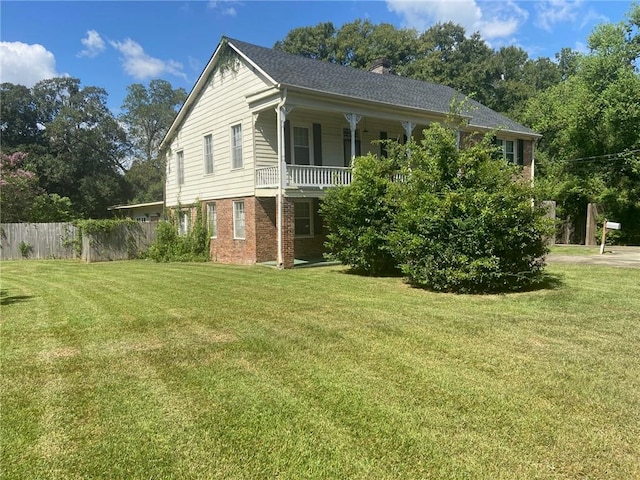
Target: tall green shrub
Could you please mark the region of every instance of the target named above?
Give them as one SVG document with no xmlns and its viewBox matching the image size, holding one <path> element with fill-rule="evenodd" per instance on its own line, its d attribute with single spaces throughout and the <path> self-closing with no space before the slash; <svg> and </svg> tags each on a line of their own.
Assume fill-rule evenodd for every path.
<svg viewBox="0 0 640 480">
<path fill-rule="evenodd" d="M 545 238 L 550 232 L 550 225 L 530 183 L 522 179 L 517 167 L 509 165 L 501 158 L 497 157 L 488 137 L 479 142 L 457 150 L 455 130 L 438 125 L 433 125 L 424 132 L 424 137 L 420 144 L 410 143 L 406 148 L 412 152 L 406 163 L 404 182 L 394 185 L 399 205 L 393 229 L 388 238 L 393 247 L 396 260 L 411 283 L 436 290 L 464 292 L 486 292 L 519 290 L 541 281 L 547 250 Z"/>
<path fill-rule="evenodd" d="M 400 269 L 411 284 L 440 291 L 477 292 L 511 291 L 526 288 L 541 280 L 547 251 L 545 239 L 552 229 L 530 183 L 522 178 L 519 170 L 497 156 L 488 136 L 481 141 L 458 149 L 456 130 L 435 124 L 424 131 L 423 141 L 389 147 L 390 159 L 379 159 L 373 156 L 357 159 L 352 185 L 329 192 L 322 208 L 328 230 L 327 246 L 332 257 L 365 273 L 378 274 Z"/>
<path fill-rule="evenodd" d="M 205 222 L 202 208 L 197 207 L 194 221 L 192 227 L 189 232 L 183 235 L 179 235 L 178 222 L 178 213 L 183 210 L 180 208 L 176 211 L 169 212 L 167 220 L 160 221 L 157 227 L 155 240 L 148 250 L 147 256 L 157 262 L 182 261 L 206 261 L 210 259 L 209 248 L 209 236 Z"/>
<path fill-rule="evenodd" d="M 387 192 L 392 178 L 397 172 L 397 167 L 394 161 L 389 159 L 379 159 L 373 155 L 355 159 L 352 183 L 348 186 L 335 188 L 328 191 L 321 208 L 328 233 L 326 243 L 329 258 L 337 260 L 361 273 L 373 275 L 389 274 L 397 271 L 396 264 L 388 244 L 387 236 L 393 223 L 394 209 L 388 198 Z"/>
</svg>

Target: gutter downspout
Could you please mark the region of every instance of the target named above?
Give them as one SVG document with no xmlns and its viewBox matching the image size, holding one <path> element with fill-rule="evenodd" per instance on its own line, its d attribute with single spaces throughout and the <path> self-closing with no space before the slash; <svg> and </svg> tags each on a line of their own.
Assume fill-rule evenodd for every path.
<svg viewBox="0 0 640 480">
<path fill-rule="evenodd" d="M 283 165 L 285 161 L 284 154 L 284 147 L 283 140 L 284 136 L 283 131 L 285 119 L 282 111 L 286 102 L 287 90 L 285 89 L 281 95 L 281 99 L 276 108 L 278 128 L 277 136 L 278 146 L 278 173 L 277 228 L 277 265 L 279 269 L 283 269 L 284 260 L 283 229 L 283 223 L 284 219 L 283 210 L 284 206 L 283 193 L 284 193 L 283 182 L 284 174 Z"/>
</svg>

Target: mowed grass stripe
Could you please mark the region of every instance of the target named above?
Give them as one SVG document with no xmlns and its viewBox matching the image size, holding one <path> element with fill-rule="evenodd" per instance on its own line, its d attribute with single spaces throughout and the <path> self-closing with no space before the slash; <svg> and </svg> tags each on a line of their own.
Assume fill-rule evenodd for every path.
<svg viewBox="0 0 640 480">
<path fill-rule="evenodd" d="M 281 272 L 262 267 L 124 262 L 91 265 L 69 262 L 6 262 L 3 266 L 3 299 L 18 295 L 33 297 L 2 306 L 3 409 L 3 465 L 10 478 L 463 478 L 632 478 L 638 475 L 639 362 L 635 350 L 639 334 L 636 319 L 628 313 L 638 311 L 637 274 L 629 270 L 554 266 L 549 270 L 564 281 L 557 288 L 511 295 L 469 296 L 437 294 L 409 288 L 398 278 L 356 278 L 338 267 Z M 609 315 L 603 318 L 597 307 L 604 296 L 611 305 Z M 605 280 L 599 294 L 593 295 L 593 275 Z"/>
</svg>

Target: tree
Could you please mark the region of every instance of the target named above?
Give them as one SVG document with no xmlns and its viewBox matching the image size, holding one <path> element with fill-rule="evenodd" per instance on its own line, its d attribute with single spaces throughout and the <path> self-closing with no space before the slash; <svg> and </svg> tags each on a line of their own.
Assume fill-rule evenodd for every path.
<svg viewBox="0 0 640 480">
<path fill-rule="evenodd" d="M 588 40 L 589 53 L 579 57 L 571 57 L 564 51 L 565 60 L 570 59 L 575 72 L 560 83 L 539 94 L 528 102 L 523 115 L 523 120 L 544 135 L 539 146 L 551 164 L 538 171 L 547 177 L 542 179 L 555 188 L 548 188 L 559 204 L 559 212 L 580 226 L 588 202 L 604 205 L 605 215 L 624 224 L 618 239 L 623 242 L 634 243 L 640 242 L 640 225 L 636 222 L 640 215 L 640 114 L 640 77 L 636 65 L 640 52 L 640 5 L 631 9 L 628 22 L 598 25 Z"/>
<path fill-rule="evenodd" d="M 0 103 L 0 129 L 2 145 L 4 150 L 24 147 L 26 146 L 43 142 L 42 130 L 38 126 L 38 116 L 36 106 L 30 89 L 24 86 L 7 83 L 0 84 L 0 93 L 2 100 Z"/>
<path fill-rule="evenodd" d="M 105 104 L 107 93 L 101 88 L 89 86 L 81 87 L 79 78 L 55 78 L 41 81 L 32 88 L 48 145 L 47 153 L 33 159 L 42 185 L 47 192 L 70 198 L 78 216 L 86 218 L 101 218 L 108 214 L 107 207 L 123 200 L 125 196 L 125 185 L 123 176 L 124 162 L 128 149 L 126 134 Z"/>
<path fill-rule="evenodd" d="M 30 217 L 31 207 L 35 198 L 42 193 L 38 185 L 37 175 L 26 165 L 27 154 L 23 152 L 16 152 L 10 155 L 3 153 L 0 154 L 0 202 L 2 221 L 4 223 L 16 223 L 29 221 Z"/>
<path fill-rule="evenodd" d="M 331 22 L 324 22 L 312 27 L 303 27 L 295 28 L 288 33 L 284 40 L 275 42 L 274 49 L 311 58 L 336 63 L 336 51 L 335 38 L 336 30 L 334 26 Z"/>
<path fill-rule="evenodd" d="M 136 201 L 155 201 L 162 198 L 165 170 L 163 161 L 158 155 L 158 148 L 161 141 L 176 116 L 176 111 L 184 102 L 187 96 L 186 92 L 183 88 L 173 89 L 170 83 L 164 80 L 152 80 L 147 88 L 141 84 L 134 84 L 129 86 L 127 95 L 122 106 L 123 113 L 119 117 L 126 127 L 133 147 L 133 160 L 130 168 L 127 173 L 127 179 L 132 188 L 132 198 Z"/>
</svg>

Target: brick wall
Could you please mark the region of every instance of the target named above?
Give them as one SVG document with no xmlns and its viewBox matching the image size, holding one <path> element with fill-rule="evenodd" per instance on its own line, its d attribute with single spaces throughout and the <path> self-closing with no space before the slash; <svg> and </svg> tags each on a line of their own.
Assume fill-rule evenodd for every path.
<svg viewBox="0 0 640 480">
<path fill-rule="evenodd" d="M 212 261 L 223 263 L 246 264 L 277 260 L 277 199 L 270 197 L 260 198 L 250 197 L 233 199 L 224 199 L 206 203 L 215 203 L 217 218 L 217 237 L 210 240 L 210 252 Z M 323 230 L 322 219 L 318 212 L 319 200 L 315 199 L 313 204 L 314 216 L 314 235 L 310 237 L 295 237 L 295 216 L 294 199 L 285 197 L 283 205 L 283 268 L 293 268 L 295 258 L 306 259 L 314 259 L 321 258 L 324 252 L 325 235 Z M 245 201 L 245 212 L 246 232 L 245 239 L 233 239 L 233 201 Z"/>
<path fill-rule="evenodd" d="M 256 250 L 256 262 L 274 261 L 277 260 L 277 225 L 276 198 L 255 198 L 255 220 L 254 224 L 255 228 Z"/>
<path fill-rule="evenodd" d="M 216 206 L 217 224 L 217 237 L 211 239 L 210 246 L 210 252 L 212 261 L 223 263 L 251 264 L 256 262 L 256 240 L 255 236 L 256 230 L 254 226 L 255 222 L 255 211 L 256 201 L 255 197 L 247 197 L 245 198 L 224 199 L 215 201 Z M 233 239 L 233 201 L 245 200 L 245 214 L 246 234 L 245 239 Z"/>
<path fill-rule="evenodd" d="M 294 201 L 290 198 L 284 198 L 283 205 L 283 268 L 293 268 L 295 256 L 294 238 L 294 213 L 295 215 L 294 206 Z"/>
<path fill-rule="evenodd" d="M 314 199 L 313 206 L 313 210 L 314 220 L 313 218 L 314 234 L 312 237 L 306 237 L 294 238 L 294 244 L 295 258 L 302 259 L 317 259 L 322 258 L 325 251 L 324 244 L 326 237 L 323 228 L 323 222 L 322 217 L 318 212 L 320 203 L 320 199 Z"/>
</svg>

